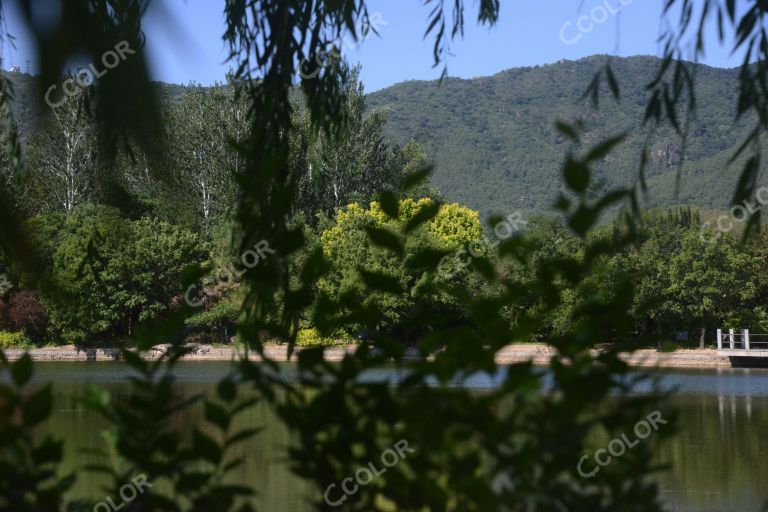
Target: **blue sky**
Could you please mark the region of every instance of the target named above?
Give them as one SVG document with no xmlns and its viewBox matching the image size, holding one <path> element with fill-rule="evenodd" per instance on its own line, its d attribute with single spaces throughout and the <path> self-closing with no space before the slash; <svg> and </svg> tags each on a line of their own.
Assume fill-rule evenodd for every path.
<svg viewBox="0 0 768 512">
<path fill-rule="evenodd" d="M 449 75 L 467 78 L 494 74 L 508 68 L 551 63 L 563 59 L 573 60 L 598 53 L 608 53 L 623 56 L 640 55 L 657 55 L 662 0 L 503 0 L 500 21 L 492 30 L 475 24 L 477 0 L 465 0 L 468 7 L 465 37 L 452 45 L 452 55 L 448 61 Z M 223 2 L 212 0 L 154 0 L 164 2 L 175 19 L 175 30 L 150 13 L 144 27 L 147 37 L 147 49 L 155 80 L 179 83 L 194 81 L 208 84 L 222 80 L 230 64 L 225 62 L 227 52 L 221 37 L 224 29 Z M 368 91 L 374 91 L 405 80 L 438 78 L 442 68 L 432 68 L 432 37 L 423 38 L 430 9 L 419 0 L 368 0 L 369 10 L 379 21 L 379 36 L 372 36 L 361 44 L 347 49 L 346 56 L 349 62 L 363 64 L 362 77 Z M 4 68 L 14 64 L 25 68 L 27 59 L 32 60 L 30 67 L 34 71 L 34 51 L 13 8 L 13 3 L 7 3 L 8 29 L 17 39 L 15 51 L 3 48 Z M 735 67 L 741 62 L 711 40 L 704 63 L 719 67 Z M 174 36 L 178 32 L 184 35 L 181 42 Z"/>
</svg>

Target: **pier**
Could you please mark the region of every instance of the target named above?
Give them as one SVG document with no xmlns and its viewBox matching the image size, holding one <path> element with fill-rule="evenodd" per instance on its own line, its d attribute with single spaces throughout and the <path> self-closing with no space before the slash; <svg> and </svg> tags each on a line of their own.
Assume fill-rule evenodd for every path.
<svg viewBox="0 0 768 512">
<path fill-rule="evenodd" d="M 758 334 L 750 333 L 749 329 L 743 329 L 739 331 L 730 328 L 726 333 L 723 329 L 717 329 L 717 354 L 722 356 L 737 357 L 768 358 L 768 334 Z"/>
</svg>

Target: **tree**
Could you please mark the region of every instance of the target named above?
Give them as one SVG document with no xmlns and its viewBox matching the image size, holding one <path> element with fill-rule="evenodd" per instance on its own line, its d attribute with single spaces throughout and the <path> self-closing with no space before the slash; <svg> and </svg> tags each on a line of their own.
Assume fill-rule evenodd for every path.
<svg viewBox="0 0 768 512">
<path fill-rule="evenodd" d="M 54 327 L 62 330 L 64 340 L 70 342 L 83 342 L 102 335 L 117 340 L 131 335 L 135 325 L 158 317 L 169 312 L 173 297 L 183 293 L 183 274 L 186 268 L 204 260 L 205 253 L 197 235 L 164 222 L 147 219 L 132 221 L 123 219 L 115 209 L 84 204 L 67 218 L 52 257 L 51 276 L 56 288 L 43 290 L 43 301 L 50 314 Z M 93 255 L 94 260 L 88 261 L 87 255 Z"/>
<path fill-rule="evenodd" d="M 705 346 L 707 328 L 722 327 L 731 321 L 739 324 L 743 321 L 750 322 L 763 320 L 757 298 L 759 293 L 758 267 L 760 243 L 743 246 L 732 236 L 712 231 L 701 225 L 699 213 L 688 208 L 646 213 L 642 218 L 643 226 L 640 245 L 620 256 L 618 263 L 631 274 L 636 291 L 632 313 L 638 324 L 640 336 L 662 334 L 664 338 L 678 331 L 698 330 L 700 349 Z"/>
<path fill-rule="evenodd" d="M 179 182 L 191 188 L 196 199 L 198 211 L 206 225 L 234 204 L 234 176 L 242 167 L 241 157 L 233 145 L 243 138 L 247 126 L 248 106 L 238 94 L 238 85 L 230 75 L 227 85 L 217 83 L 208 88 L 194 83 L 187 86 L 179 99 L 169 100 L 168 113 L 168 124 L 170 131 L 169 146 L 172 152 L 175 169 L 178 173 Z"/>
<path fill-rule="evenodd" d="M 10 320 L 8 302 L 4 299 L 0 298 L 0 331 L 7 331 L 12 330 L 13 326 Z"/>
<path fill-rule="evenodd" d="M 707 327 L 716 324 L 721 325 L 731 312 L 744 307 L 756 293 L 756 285 L 751 278 L 757 268 L 756 263 L 747 252 L 741 250 L 736 240 L 728 236 L 721 237 L 715 241 L 707 237 L 703 237 L 695 230 L 690 230 L 683 236 L 679 252 L 669 259 L 669 282 L 665 295 L 664 307 L 677 316 L 680 325 L 698 325 L 700 329 L 699 348 L 704 348 Z"/>
<path fill-rule="evenodd" d="M 30 149 L 30 167 L 35 173 L 34 179 L 38 186 L 43 189 L 43 199 L 47 210 L 62 210 L 70 214 L 76 206 L 86 200 L 94 191 L 94 178 L 97 164 L 96 147 L 96 137 L 92 121 L 87 114 L 85 103 L 86 89 L 78 88 L 75 93 L 66 95 L 55 106 L 50 107 L 50 115 L 46 120 L 39 136 Z"/>
<path fill-rule="evenodd" d="M 12 200 L 12 204 L 13 208 L 18 210 L 24 203 L 26 192 L 26 185 L 21 171 L 23 167 L 21 160 L 22 156 L 20 145 L 16 147 L 12 144 L 0 143 L 0 187 L 7 191 L 8 195 Z M 23 109 L 21 119 L 14 117 L 3 117 L 0 121 L 0 141 L 5 141 L 8 137 L 18 133 L 27 117 L 27 110 Z"/>
<path fill-rule="evenodd" d="M 417 268 L 408 268 L 400 264 L 392 247 L 378 245 L 367 236 L 372 229 L 380 233 L 395 233 L 421 210 L 435 203 L 427 198 L 419 200 L 406 199 L 399 202 L 400 217 L 390 220 L 383 212 L 379 203 L 372 202 L 368 210 L 355 202 L 338 211 L 335 224 L 321 234 L 322 249 L 330 263 L 329 272 L 318 282 L 318 292 L 336 300 L 348 294 L 358 298 L 362 305 L 380 313 L 382 320 L 381 329 L 392 332 L 401 329 L 406 319 L 414 308 L 431 309 L 445 321 L 455 322 L 464 316 L 458 296 L 452 296 L 441 287 L 444 279 L 437 273 Z M 482 239 L 483 235 L 478 213 L 455 204 L 442 207 L 440 212 L 410 237 L 403 250 L 406 257 L 412 257 L 431 248 L 453 254 L 463 249 L 469 244 Z M 381 275 L 396 282 L 402 293 L 397 294 L 378 291 L 366 294 L 366 281 L 372 274 Z M 467 270 L 463 269 L 453 281 L 456 290 L 466 286 Z M 346 326 L 351 332 L 360 325 Z"/>
<path fill-rule="evenodd" d="M 767 260 L 768 254 L 768 230 L 763 229 L 743 248 L 755 264 L 752 275 L 745 277 L 756 289 L 755 293 L 747 304 L 739 304 L 738 315 L 729 315 L 735 317 L 731 320 L 740 325 L 750 325 L 758 332 L 768 332 L 768 267 L 759 263 Z"/>
<path fill-rule="evenodd" d="M 1 253 L 0 255 L 0 298 L 5 297 L 8 292 L 13 288 L 13 284 L 10 277 L 9 272 L 8 263 Z"/>
<path fill-rule="evenodd" d="M 375 198 L 375 193 L 384 188 L 396 189 L 409 165 L 412 169 L 423 155 L 416 146 L 410 145 L 403 156 L 384 142 L 384 128 L 387 118 L 386 112 L 380 108 L 367 113 L 363 85 L 359 80 L 359 68 L 355 68 L 348 80 L 343 83 L 345 119 L 346 123 L 342 126 L 336 126 L 325 132 L 316 133 L 312 125 L 310 110 L 300 107 L 293 117 L 291 137 L 291 172 L 297 176 L 297 197 L 295 203 L 295 210 L 303 213 L 306 219 L 312 223 L 318 213 L 332 215 L 334 210 L 352 202 L 368 203 Z"/>
</svg>

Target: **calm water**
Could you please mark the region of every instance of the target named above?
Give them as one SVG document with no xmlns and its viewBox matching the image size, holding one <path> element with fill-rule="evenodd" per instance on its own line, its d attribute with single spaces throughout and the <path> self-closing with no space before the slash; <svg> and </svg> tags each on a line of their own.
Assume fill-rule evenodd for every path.
<svg viewBox="0 0 768 512">
<path fill-rule="evenodd" d="M 661 446 L 658 455 L 660 461 L 672 463 L 672 468 L 659 477 L 669 509 L 676 511 L 759 511 L 768 497 L 768 450 L 765 446 L 764 428 L 768 427 L 768 369 L 722 369 L 701 371 L 675 371 L 662 373 L 664 386 L 677 387 L 678 393 L 669 403 L 680 410 L 680 432 L 675 439 Z M 90 457 L 81 453 L 79 448 L 104 446 L 100 432 L 104 425 L 96 415 L 85 409 L 77 400 L 89 383 L 107 387 L 118 398 L 127 389 L 123 381 L 130 371 L 123 364 L 110 362 L 42 362 L 36 365 L 38 379 L 55 381 L 56 407 L 49 429 L 67 440 L 66 466 L 71 467 L 88 462 Z M 251 483 L 259 490 L 261 510 L 288 512 L 303 512 L 309 509 L 306 504 L 312 488 L 291 475 L 281 457 L 290 440 L 287 432 L 272 415 L 265 404 L 251 410 L 245 420 L 248 424 L 267 427 L 248 448 L 244 465 L 238 478 Z M 229 368 L 228 362 L 190 362 L 179 365 L 178 379 L 190 393 L 208 391 Z M 75 493 L 98 498 L 98 482 L 82 476 Z M 491 387 L 499 377 L 479 375 L 467 379 L 460 384 L 478 388 Z M 397 379 L 395 371 L 383 369 L 369 375 L 371 379 Z M 179 419 L 179 424 L 192 425 L 201 410 L 191 410 Z"/>
</svg>

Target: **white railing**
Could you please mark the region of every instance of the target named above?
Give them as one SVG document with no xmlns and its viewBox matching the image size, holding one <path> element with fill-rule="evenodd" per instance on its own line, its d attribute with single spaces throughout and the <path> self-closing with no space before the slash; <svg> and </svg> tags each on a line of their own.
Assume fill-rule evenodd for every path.
<svg viewBox="0 0 768 512">
<path fill-rule="evenodd" d="M 733 328 L 724 333 L 722 329 L 717 329 L 717 350 L 768 350 L 768 334 L 758 334 L 750 333 L 749 329 L 743 329 L 739 332 L 735 332 Z"/>
</svg>

